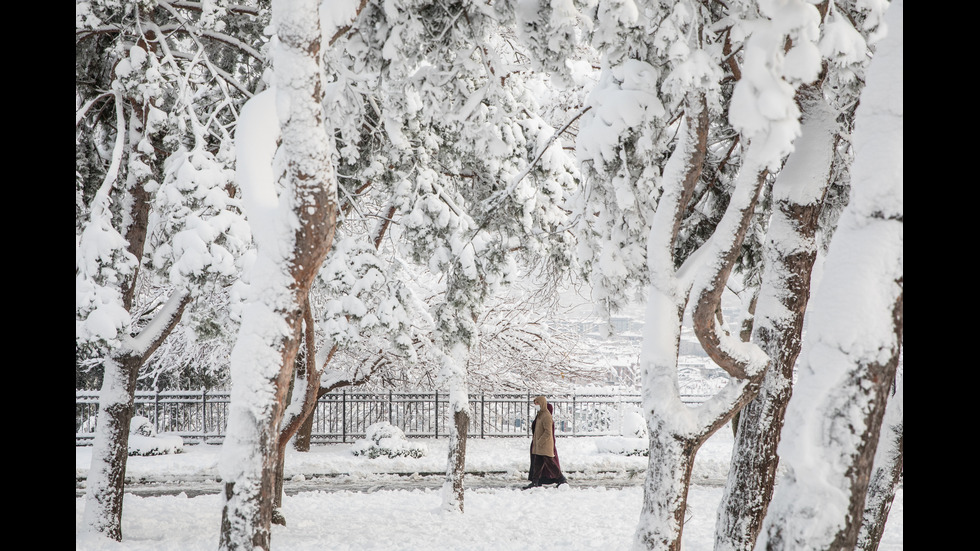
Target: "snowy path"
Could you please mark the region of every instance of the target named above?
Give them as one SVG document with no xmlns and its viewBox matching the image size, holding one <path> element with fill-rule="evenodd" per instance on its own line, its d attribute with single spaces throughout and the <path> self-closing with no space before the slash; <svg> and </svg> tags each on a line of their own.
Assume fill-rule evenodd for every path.
<svg viewBox="0 0 980 551">
<path fill-rule="evenodd" d="M 438 490 L 442 485 L 445 475 L 435 474 L 384 474 L 368 476 L 296 476 L 284 482 L 284 492 L 288 495 L 314 491 L 334 492 L 345 491 L 371 493 L 381 490 Z M 177 480 L 170 476 L 149 476 L 127 481 L 125 492 L 143 497 L 171 496 L 183 493 L 189 497 L 218 494 L 222 487 L 220 481 L 210 476 L 190 475 Z M 571 488 L 596 488 L 617 489 L 642 485 L 643 476 L 642 472 L 609 472 L 603 473 L 566 472 Z M 467 489 L 520 489 L 529 482 L 518 473 L 496 472 L 492 473 L 472 473 L 467 475 L 464 483 Z M 85 480 L 76 480 L 76 497 L 83 497 L 85 493 Z M 723 486 L 724 480 L 701 480 L 696 483 L 703 486 Z"/>
<path fill-rule="evenodd" d="M 351 455 L 352 444 L 315 445 L 310 452 L 302 453 L 289 449 L 286 457 L 284 491 L 288 495 L 309 491 L 341 491 L 372 492 L 383 489 L 436 490 L 442 486 L 448 449 L 446 439 L 413 439 L 427 448 L 426 456 L 418 458 L 367 458 Z M 218 468 L 221 445 L 185 445 L 181 454 L 156 456 L 131 456 L 127 463 L 127 492 L 138 496 L 179 495 L 182 491 L 190 497 L 220 493 L 221 486 Z M 647 466 L 647 457 L 627 456 L 601 451 L 604 439 L 595 437 L 565 437 L 558 440 L 563 470 L 574 487 L 615 489 L 640 486 Z M 466 487 L 471 489 L 494 488 L 519 488 L 526 485 L 529 440 L 522 438 L 474 439 L 468 441 Z M 699 451 L 692 476 L 692 485 L 721 486 L 726 480 L 733 439 L 730 430 L 720 430 Z M 91 457 L 91 447 L 76 447 L 76 497 L 83 496 Z"/>
<path fill-rule="evenodd" d="M 602 452 L 601 438 L 560 438 L 561 465 L 571 484 L 556 489 L 548 487 L 519 491 L 526 483 L 528 439 L 474 439 L 467 442 L 466 515 L 446 515 L 440 511 L 440 490 L 448 452 L 446 440 L 424 439 L 429 451 L 423 458 L 367 458 L 351 455 L 352 444 L 315 446 L 309 453 L 286 452 L 284 513 L 289 526 L 274 526 L 273 551 L 519 551 L 536 548 L 584 551 L 629 548 L 642 502 L 642 485 L 648 458 Z M 158 551 L 162 549 L 213 551 L 221 514 L 219 471 L 220 446 L 196 445 L 177 455 L 129 458 L 123 544 L 87 536 L 82 527 L 84 483 L 91 459 L 91 448 L 76 448 L 76 551 Z M 733 438 L 730 430 L 722 429 L 700 448 L 692 475 L 683 545 L 684 551 L 711 551 L 715 519 L 727 475 Z M 879 551 L 903 550 L 903 491 L 899 489 Z M 540 526 L 554 526 L 559 529 L 541 531 Z"/>
</svg>

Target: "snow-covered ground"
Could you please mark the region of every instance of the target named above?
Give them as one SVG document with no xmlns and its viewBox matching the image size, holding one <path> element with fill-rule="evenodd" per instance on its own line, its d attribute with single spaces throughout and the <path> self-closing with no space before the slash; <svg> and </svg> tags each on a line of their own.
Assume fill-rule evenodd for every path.
<svg viewBox="0 0 980 551">
<path fill-rule="evenodd" d="M 283 497 L 283 510 L 288 526 L 273 526 L 273 550 L 536 550 L 628 549 L 641 509 L 642 491 L 640 484 L 606 488 L 595 484 L 598 479 L 642 480 L 647 458 L 602 452 L 622 445 L 613 437 L 558 438 L 560 462 L 570 481 L 568 486 L 520 491 L 528 461 L 529 438 L 469 440 L 467 444 L 467 470 L 474 472 L 502 472 L 496 480 L 513 480 L 513 485 L 467 490 L 464 515 L 442 512 L 440 491 L 427 488 L 370 491 L 306 491 Z M 218 495 L 145 497 L 125 495 L 122 544 L 84 533 L 81 523 L 85 497 L 75 497 L 76 550 L 213 550 L 217 543 L 222 503 Z M 358 480 L 375 481 L 383 489 L 387 473 L 413 474 L 445 471 L 447 439 L 420 440 L 428 449 L 422 458 L 370 458 L 351 454 L 354 444 L 315 446 L 310 453 L 288 452 L 284 469 L 287 478 L 328 485 Z M 730 427 L 722 428 L 701 448 L 694 467 L 682 544 L 686 551 L 712 550 L 714 522 L 730 460 L 732 437 Z M 163 479 L 216 478 L 220 446 L 184 446 L 184 454 L 129 458 L 127 477 Z M 896 551 L 903 549 L 903 490 L 898 491 L 879 550 Z M 91 448 L 76 448 L 76 477 L 86 477 L 91 456 Z"/>
</svg>

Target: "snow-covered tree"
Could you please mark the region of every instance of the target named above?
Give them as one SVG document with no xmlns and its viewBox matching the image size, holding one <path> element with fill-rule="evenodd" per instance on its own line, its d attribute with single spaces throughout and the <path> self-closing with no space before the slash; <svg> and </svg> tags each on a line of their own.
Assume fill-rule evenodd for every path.
<svg viewBox="0 0 980 551">
<path fill-rule="evenodd" d="M 902 356 L 900 356 L 896 382 L 888 401 L 880 432 L 879 440 L 865 502 L 865 507 L 856 548 L 865 551 L 873 551 L 878 548 L 893 501 L 897 489 L 903 477 L 904 455 L 904 440 L 903 423 L 904 419 L 903 376 Z"/>
<path fill-rule="evenodd" d="M 203 295 L 214 292 L 235 279 L 241 267 L 238 260 L 250 240 L 235 197 L 225 142 L 238 104 L 248 92 L 248 85 L 212 60 L 221 50 L 213 42 L 234 37 L 221 31 L 224 7 L 189 4 L 179 10 L 163 2 L 77 2 L 76 8 L 76 355 L 102 364 L 103 376 L 84 518 L 87 527 L 119 541 L 121 536 L 123 488 L 136 382 L 141 368 L 172 332 L 184 314 Z M 242 67 L 255 60 L 255 51 L 239 42 L 234 53 L 224 52 L 227 65 Z"/>
<path fill-rule="evenodd" d="M 345 144 L 340 150 L 342 161 L 357 167 L 355 183 L 387 189 L 386 205 L 393 207 L 385 217 L 398 220 L 391 232 L 396 254 L 438 275 L 430 304 L 431 329 L 420 345 L 428 361 L 440 366 L 436 385 L 449 391 L 455 431 L 451 432 L 445 504 L 448 509 L 462 510 L 462 473 L 468 409 L 466 364 L 480 336 L 479 320 L 487 303 L 499 287 L 518 275 L 515 255 L 542 259 L 559 268 L 567 264 L 570 241 L 563 231 L 566 212 L 561 208 L 568 187 L 574 185 L 574 169 L 563 153 L 554 128 L 541 118 L 531 93 L 534 75 L 522 72 L 520 52 L 515 50 L 494 10 L 479 2 L 389 2 L 367 4 L 345 40 L 348 57 L 339 73 L 345 96 L 362 98 L 357 127 L 337 126 Z"/>
<path fill-rule="evenodd" d="M 834 114 L 819 96 L 804 98 L 804 123 L 795 150 L 777 176 L 773 189 L 773 206 L 766 239 L 764 267 L 753 324 L 753 340 L 769 357 L 769 366 L 760 386 L 760 393 L 740 411 L 731 467 L 716 527 L 716 549 L 751 549 L 761 525 L 771 493 L 777 465 L 776 451 L 784 411 L 792 391 L 793 372 L 803 329 L 803 320 L 809 295 L 811 272 L 819 250 L 816 238 L 819 215 L 827 187 L 837 130 Z"/>
<path fill-rule="evenodd" d="M 858 91 L 855 80 L 869 56 L 866 39 L 874 27 L 853 27 L 851 21 L 877 21 L 877 17 L 859 13 L 842 18 L 839 12 L 848 6 L 824 4 L 818 6 L 823 18 L 819 46 L 825 66 L 818 81 L 801 88 L 797 94 L 803 115 L 802 136 L 796 141 L 793 153 L 778 175 L 774 186 L 762 281 L 758 291 L 752 338 L 770 357 L 770 365 L 762 382 L 760 392 L 736 417 L 738 427 L 729 475 L 716 526 L 716 549 L 752 549 L 766 513 L 775 480 L 778 461 L 777 450 L 786 407 L 793 391 L 795 362 L 800 350 L 803 318 L 810 292 L 810 275 L 818 252 L 820 232 L 830 233 L 833 224 L 824 225 L 838 207 L 826 199 L 835 185 L 846 184 L 847 171 L 836 167 L 846 167 L 849 159 L 836 154 L 842 149 L 846 152 L 846 140 Z"/>
<path fill-rule="evenodd" d="M 864 501 L 864 515 L 861 521 L 861 530 L 858 536 L 856 549 L 864 551 L 873 551 L 878 548 L 895 495 L 901 481 L 905 463 L 904 404 L 904 386 L 902 370 L 902 360 L 901 355 L 898 360 L 898 372 L 881 425 L 881 432 L 878 438 L 878 450 L 875 454 L 874 466 L 868 486 L 868 494 Z"/>
<path fill-rule="evenodd" d="M 294 362 L 303 336 L 304 319 L 309 326 L 309 291 L 332 244 L 338 212 L 334 146 L 323 116 L 324 79 L 321 47 L 328 45 L 332 34 L 355 18 L 358 7 L 353 3 L 342 3 L 322 12 L 327 20 L 321 22 L 320 4 L 314 0 L 277 0 L 272 7 L 271 87 L 248 102 L 242 111 L 236 135 L 237 175 L 256 246 L 256 257 L 248 275 L 249 286 L 241 327 L 231 358 L 232 387 L 228 426 L 219 468 L 225 485 L 219 543 L 221 549 L 269 549 L 276 469 L 279 459 L 280 426 L 288 404 L 286 398 L 293 375 Z"/>
<path fill-rule="evenodd" d="M 419 339 L 417 334 L 427 328 L 427 324 L 418 322 L 427 318 L 427 311 L 416 302 L 401 278 L 398 264 L 384 261 L 377 253 L 391 219 L 384 219 L 373 232 L 362 227 L 365 221 L 350 217 L 351 211 L 364 209 L 366 205 L 355 206 L 353 197 L 341 202 L 336 239 L 310 293 L 305 314 L 301 361 L 297 366 L 278 440 L 278 463 L 276 475 L 274 522 L 286 523 L 278 509 L 281 505 L 285 450 L 290 440 L 304 429 L 302 449 L 308 450 L 312 413 L 319 398 L 336 389 L 364 384 L 385 371 L 394 362 L 417 361 L 417 354 L 414 345 Z M 342 362 L 341 357 L 351 358 L 354 362 Z"/>
<path fill-rule="evenodd" d="M 303 363 L 296 367 L 291 399 L 281 422 L 280 450 L 310 417 L 316 399 L 331 390 L 378 379 L 390 380 L 395 369 L 413 373 L 417 381 L 432 373 L 431 368 L 445 361 L 433 312 L 445 307 L 447 288 L 442 282 L 418 294 L 416 269 L 442 271 L 461 240 L 473 240 L 474 232 L 438 233 L 443 220 L 431 221 L 425 207 L 445 200 L 449 193 L 430 195 L 433 176 L 451 183 L 436 183 L 456 194 L 455 201 L 465 210 L 451 215 L 473 227 L 473 217 L 465 212 L 472 202 L 500 191 L 487 205 L 515 215 L 529 236 L 510 243 L 517 253 L 544 263 L 565 263 L 567 245 L 559 228 L 563 212 L 555 206 L 564 196 L 563 186 L 571 185 L 570 164 L 562 160 L 556 131 L 532 113 L 535 108 L 521 81 L 507 87 L 505 95 L 494 91 L 497 80 L 493 71 L 512 71 L 514 82 L 523 77 L 486 47 L 481 55 L 495 59 L 493 68 L 457 53 L 465 50 L 458 39 L 472 27 L 470 17 L 446 19 L 451 46 L 412 33 L 422 32 L 436 5 L 404 3 L 358 5 L 361 15 L 324 40 L 333 44 L 324 53 L 324 114 L 327 133 L 337 139 L 336 163 L 339 209 L 336 240 L 310 291 L 310 319 L 304 326 Z M 553 365 L 542 359 L 543 346 L 556 340 L 528 324 L 518 327 L 511 324 L 479 344 L 504 348 L 495 342 L 519 335 L 526 338 L 514 347 L 528 364 Z M 467 109 L 478 108 L 478 115 L 461 113 L 460 91 L 445 86 L 446 76 L 461 71 L 474 74 L 474 88 L 485 87 Z M 407 74 L 405 66 L 442 63 L 432 76 Z M 404 48 L 393 43 L 404 40 L 419 42 L 420 47 Z M 487 186 L 500 186 L 504 177 L 512 189 L 487 191 Z M 515 251 L 502 252 L 498 243 L 493 264 Z M 493 222 L 484 205 L 483 225 Z M 478 159 L 490 143 L 493 155 Z M 463 261 L 479 263 L 470 250 Z M 481 281 L 480 294 L 495 286 Z M 494 105 L 495 94 L 501 95 L 504 107 Z M 519 92 L 523 105 L 507 95 Z M 554 252 L 541 243 L 557 242 Z M 420 101 L 432 108 L 423 112 Z"/>
<path fill-rule="evenodd" d="M 628 1 L 597 6 L 592 41 L 602 57 L 602 76 L 592 93 L 576 146 L 585 177 L 580 233 L 583 256 L 607 310 L 614 310 L 632 298 L 628 293 L 646 286 L 647 310 L 641 362 L 644 400 L 651 446 L 642 513 L 636 537 L 637 548 L 676 549 L 680 541 L 691 466 L 698 447 L 753 396 L 770 359 L 759 348 L 730 334 L 719 320 L 720 298 L 756 218 L 757 201 L 771 173 L 779 170 L 799 131 L 799 110 L 793 98 L 799 85 L 817 78 L 820 66 L 815 40 L 819 15 L 812 5 L 801 2 L 761 5 L 762 15 L 753 3 L 712 4 L 667 1 L 639 7 Z M 690 409 L 680 401 L 677 380 L 678 345 L 683 316 L 689 309 L 700 341 L 713 360 L 732 376 L 729 385 L 702 406 Z M 547 31 L 568 26 L 553 15 Z M 723 193 L 709 191 L 712 186 L 726 189 Z M 558 30 L 549 36 L 566 36 Z"/>
<path fill-rule="evenodd" d="M 878 44 L 856 114 L 853 142 L 854 162 L 851 172 L 851 196 L 831 243 L 820 284 L 814 296 L 808 330 L 798 368 L 798 383 L 788 407 L 779 454 L 787 472 L 777 485 L 757 547 L 764 549 L 853 549 L 858 537 L 882 423 L 900 356 L 903 325 L 903 21 L 903 2 L 894 0 L 885 14 L 885 36 Z"/>
</svg>

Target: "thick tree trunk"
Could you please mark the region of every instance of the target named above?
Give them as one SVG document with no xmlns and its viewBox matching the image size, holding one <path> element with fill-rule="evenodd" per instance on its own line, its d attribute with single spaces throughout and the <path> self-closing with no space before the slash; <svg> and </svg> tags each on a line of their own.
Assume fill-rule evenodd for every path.
<svg viewBox="0 0 980 551">
<path fill-rule="evenodd" d="M 845 449 L 840 441 L 827 446 L 829 454 L 838 455 L 835 459 L 844 468 L 838 473 L 831 473 L 815 485 L 810 482 L 799 484 L 800 476 L 811 476 L 794 470 L 779 505 L 765 523 L 765 541 L 760 541 L 765 550 L 795 550 L 806 544 L 808 548 L 841 551 L 856 549 L 865 506 L 865 500 L 870 485 L 873 460 L 878 444 L 880 427 L 886 404 L 890 380 L 894 377 L 898 356 L 897 351 L 892 359 L 882 364 L 859 364 L 840 384 L 840 406 L 826 411 L 832 425 L 837 425 L 837 436 L 844 434 L 852 436 Z M 822 485 L 836 489 L 846 502 L 826 502 L 824 510 L 817 503 L 826 488 L 811 489 L 807 487 Z M 896 331 L 900 333 L 902 302 L 900 297 L 895 307 Z M 864 412 L 864 418 L 848 416 L 857 410 Z"/>
<path fill-rule="evenodd" d="M 288 342 L 281 345 L 282 354 L 278 362 L 283 366 L 278 376 L 268 382 L 268 395 L 258 410 L 264 414 L 257 415 L 246 405 L 248 401 L 237 395 L 233 386 L 232 395 L 231 417 L 223 453 L 240 455 L 234 460 L 241 461 L 237 475 L 225 478 L 221 531 L 219 544 L 221 549 L 251 550 L 256 549 L 270 549 L 271 528 L 276 482 L 275 478 L 279 460 L 279 429 L 285 405 L 288 380 L 297 344 Z"/>
<path fill-rule="evenodd" d="M 652 549 L 668 551 L 680 551 L 690 478 L 696 452 L 701 443 L 701 438 L 679 439 L 668 430 L 661 428 L 650 432 L 650 449 L 647 473 L 644 483 L 644 501 L 639 524 L 639 528 L 635 535 L 635 547 L 639 549 Z"/>
<path fill-rule="evenodd" d="M 885 15 L 887 34 L 878 44 L 855 117 L 851 195 L 829 249 L 820 286 L 815 294 L 807 336 L 806 355 L 800 361 L 796 394 L 788 406 L 780 451 L 788 474 L 778 482 L 757 546 L 762 549 L 853 549 L 856 545 L 883 418 L 899 360 L 903 338 L 904 273 L 903 236 L 904 207 L 902 202 L 903 108 L 902 101 L 903 1 L 894 0 Z"/>
<path fill-rule="evenodd" d="M 136 340 L 128 340 L 125 350 L 119 351 L 106 360 L 91 465 L 87 482 L 88 487 L 83 521 L 89 530 L 100 532 L 117 541 L 122 539 L 122 510 L 126 469 L 128 454 L 128 440 L 134 409 L 135 392 L 139 369 L 177 325 L 191 296 L 185 292 L 176 292 Z M 144 343 L 140 348 L 133 346 L 137 341 Z"/>
<path fill-rule="evenodd" d="M 122 539 L 122 519 L 124 484 L 128 454 L 128 439 L 133 413 L 137 373 L 142 362 L 139 357 L 128 356 L 106 359 L 100 398 L 100 406 L 92 455 L 92 463 L 87 482 L 88 487 L 84 515 L 84 524 L 91 530 L 100 532 L 117 541 Z"/>
<path fill-rule="evenodd" d="M 762 297 L 757 305 L 755 341 L 770 357 L 770 365 L 764 377 L 759 394 L 741 410 L 729 474 L 716 525 L 715 550 L 751 550 L 760 531 L 773 490 L 778 462 L 777 450 L 786 407 L 792 393 L 794 367 L 800 348 L 804 314 L 809 297 L 811 272 L 816 256 L 816 230 L 832 159 L 836 127 L 833 112 L 812 100 L 807 100 L 803 135 L 798 141 L 795 156 L 790 157 L 774 185 L 774 209 L 764 255 L 767 263 L 760 290 Z"/>
<path fill-rule="evenodd" d="M 93 456 L 88 483 L 88 494 L 85 511 L 85 520 L 89 530 L 100 532 L 117 541 L 121 541 L 122 507 L 126 466 L 128 455 L 128 437 L 133 414 L 136 383 L 139 369 L 149 355 L 140 350 L 131 348 L 128 342 L 123 349 L 112 351 L 105 362 L 100 400 L 99 420 L 93 445 Z M 143 106 L 130 99 L 132 106 L 129 123 L 128 179 L 126 186 L 127 225 L 123 230 L 127 243 L 127 250 L 136 260 L 133 271 L 120 285 L 123 309 L 131 313 L 144 246 L 150 208 L 150 194 L 145 187 L 153 177 L 156 164 L 152 157 L 135 146 L 144 135 L 146 116 Z M 183 309 L 182 305 L 170 329 L 175 325 Z M 161 336 L 153 349 L 163 340 Z"/>
<path fill-rule="evenodd" d="M 680 546 L 691 464 L 700 445 L 755 395 L 766 366 L 766 358 L 757 348 L 732 336 L 721 328 L 716 316 L 722 291 L 744 236 L 764 180 L 764 168 L 757 162 L 746 161 L 725 213 L 708 242 L 675 272 L 672 253 L 680 222 L 700 173 L 707 141 L 707 117 L 703 98 L 693 96 L 688 102 L 686 126 L 679 132 L 678 143 L 664 171 L 664 187 L 652 225 L 648 246 L 648 259 L 651 281 L 640 361 L 643 374 L 644 407 L 651 439 L 651 449 L 640 522 L 634 540 L 634 548 L 646 550 L 677 550 Z M 716 395 L 697 408 L 689 408 L 680 401 L 677 378 L 677 356 L 683 312 L 693 296 L 695 330 L 702 345 L 716 363 L 733 377 L 729 384 Z M 745 157 L 754 160 L 751 147 Z"/>
<path fill-rule="evenodd" d="M 246 208 L 269 217 L 272 227 L 261 227 L 256 239 L 258 254 L 253 273 L 255 294 L 246 309 L 237 344 L 232 354 L 232 395 L 221 469 L 225 487 L 219 543 L 222 550 L 270 549 L 271 523 L 275 493 L 275 475 L 280 457 L 281 426 L 286 406 L 286 395 L 299 345 L 309 289 L 332 244 L 337 214 L 336 184 L 331 155 L 331 143 L 323 123 L 323 94 L 319 3 L 313 0 L 282 1 L 272 3 L 278 41 L 272 57 L 277 80 L 275 104 L 281 132 L 280 154 L 284 161 L 279 183 L 281 194 L 277 211 L 268 212 L 265 202 L 246 202 Z M 277 193 L 274 187 L 245 192 L 259 194 Z M 254 185 L 269 186 L 274 182 L 249 182 Z M 293 243 L 284 238 L 292 230 Z"/>
</svg>

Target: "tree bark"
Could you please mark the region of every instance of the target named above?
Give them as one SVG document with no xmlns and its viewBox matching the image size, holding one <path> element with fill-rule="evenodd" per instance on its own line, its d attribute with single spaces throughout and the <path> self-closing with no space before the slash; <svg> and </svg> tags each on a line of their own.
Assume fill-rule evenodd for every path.
<svg viewBox="0 0 980 551">
<path fill-rule="evenodd" d="M 122 512 L 125 478 L 128 455 L 128 440 L 134 409 L 135 392 L 139 369 L 172 331 L 180 319 L 186 306 L 190 301 L 190 295 L 185 292 L 177 292 L 136 340 L 130 339 L 122 350 L 118 350 L 106 360 L 99 403 L 100 407 L 93 448 L 83 521 L 87 529 L 101 533 L 117 541 L 122 539 Z M 136 341 L 144 341 L 148 343 L 140 348 L 135 346 Z"/>
<path fill-rule="evenodd" d="M 450 433 L 447 481 L 452 493 L 451 503 L 458 512 L 464 512 L 464 485 L 466 450 L 469 422 L 469 413 L 467 409 L 453 412 L 453 427 Z"/>
<path fill-rule="evenodd" d="M 636 549 L 675 550 L 680 548 L 690 471 L 696 452 L 707 438 L 731 419 L 734 414 L 755 395 L 766 364 L 759 350 L 721 331 L 715 316 L 726 281 L 747 228 L 764 180 L 764 171 L 758 162 L 746 162 L 725 213 L 708 242 L 677 270 L 673 271 L 672 250 L 678 234 L 679 224 L 700 174 L 706 151 L 708 123 L 703 96 L 693 95 L 687 103 L 687 127 L 681 131 L 676 148 L 664 171 L 664 187 L 651 228 L 648 259 L 652 282 L 648 299 L 641 360 L 644 400 L 651 446 L 640 521 L 634 540 Z M 697 408 L 688 408 L 680 400 L 677 382 L 678 345 L 685 306 L 695 296 L 695 330 L 712 359 L 734 378 L 722 391 Z M 733 342 L 738 340 L 739 355 L 734 355 Z M 746 157 L 753 160 L 751 145 Z"/>
<path fill-rule="evenodd" d="M 805 102 L 803 135 L 796 144 L 799 157 L 790 157 L 774 185 L 774 209 L 764 255 L 767 263 L 759 292 L 762 297 L 757 305 L 755 341 L 770 357 L 770 365 L 764 377 L 759 394 L 741 410 L 727 483 L 716 525 L 715 550 L 751 550 L 754 546 L 772 495 L 778 463 L 777 450 L 786 407 L 792 393 L 794 366 L 800 349 L 804 315 L 810 292 L 810 278 L 817 251 L 816 237 L 817 225 L 828 180 L 835 138 L 834 114 L 814 99 Z"/>
<path fill-rule="evenodd" d="M 893 0 L 884 16 L 888 33 L 878 44 L 855 117 L 851 196 L 830 245 L 819 290 L 815 293 L 804 356 L 799 363 L 798 392 L 788 406 L 780 451 L 788 472 L 777 485 L 756 548 L 777 550 L 802 548 L 836 550 L 855 549 L 883 418 L 898 365 L 903 341 L 903 307 L 904 299 L 902 171 L 903 139 L 902 71 L 903 33 L 903 1 Z"/>
<path fill-rule="evenodd" d="M 856 548 L 862 551 L 874 551 L 878 548 L 895 494 L 902 478 L 904 450 L 902 378 L 899 374 L 896 394 L 890 397 L 886 412 L 875 460 L 875 466 L 870 479 L 860 531 Z"/>
<path fill-rule="evenodd" d="M 141 363 L 139 358 L 131 355 L 106 360 L 100 399 L 99 414 L 92 454 L 92 467 L 87 482 L 88 487 L 84 517 L 89 529 L 99 532 L 116 541 L 122 541 L 122 520 L 124 484 L 128 454 L 128 439 L 133 413 L 137 373 Z"/>
<path fill-rule="evenodd" d="M 255 273 L 267 278 L 252 284 L 262 288 L 247 306 L 232 359 L 233 387 L 222 468 L 225 487 L 219 545 L 222 550 L 270 549 L 271 523 L 275 493 L 275 475 L 280 458 L 281 425 L 286 407 L 286 396 L 302 334 L 303 319 L 310 287 L 332 244 L 337 215 L 336 183 L 331 157 L 331 144 L 323 123 L 322 103 L 323 97 L 319 4 L 312 0 L 273 3 L 273 16 L 277 23 L 278 46 L 272 57 L 277 78 L 276 103 L 280 125 L 284 169 L 279 175 L 282 192 L 275 231 L 264 227 L 258 240 Z M 278 242 L 291 228 L 293 232 L 293 244 Z M 270 325 L 282 328 L 279 335 L 269 333 Z"/>
<path fill-rule="evenodd" d="M 316 356 L 315 333 L 313 316 L 308 297 L 306 297 L 304 312 L 304 333 L 305 349 L 304 360 L 297 369 L 286 402 L 292 402 L 296 381 L 303 381 L 299 412 L 291 418 L 284 421 L 285 426 L 280 435 L 278 445 L 278 459 L 275 477 L 275 492 L 272 523 L 286 525 L 285 517 L 280 512 L 282 502 L 284 475 L 284 463 L 287 446 L 289 441 L 312 411 L 319 396 L 319 372 L 316 366 Z"/>
<path fill-rule="evenodd" d="M 309 452 L 311 448 L 311 438 L 314 421 L 314 416 L 312 414 L 307 415 L 296 434 L 294 441 L 294 450 L 301 452 Z"/>
<path fill-rule="evenodd" d="M 871 472 L 891 380 L 894 376 L 898 361 L 897 350 L 890 360 L 880 364 L 857 364 L 854 369 L 841 383 L 842 394 L 834 400 L 841 404 L 827 412 L 832 426 L 842 434 L 851 434 L 856 444 L 844 450 L 838 443 L 826 446 L 825 454 L 838 454 L 844 470 L 819 481 L 825 485 L 839 485 L 846 503 L 837 508 L 836 503 L 826 505 L 838 515 L 818 514 L 819 508 L 815 506 L 819 490 L 813 491 L 797 483 L 799 479 L 795 472 L 791 474 L 792 482 L 785 485 L 774 515 L 767 516 L 764 528 L 765 540 L 759 539 L 765 550 L 797 549 L 802 544 L 814 549 L 844 551 L 856 548 L 865 506 L 865 501 L 871 481 Z M 893 310 L 896 335 L 900 339 L 902 320 L 902 299 L 900 294 Z M 846 413 L 860 403 L 865 416 L 858 419 L 846 419 Z M 817 534 L 811 538 L 802 534 Z"/>
<path fill-rule="evenodd" d="M 687 497 L 694 460 L 698 448 L 703 441 L 699 438 L 677 438 L 668 428 L 650 432 L 650 447 L 647 473 L 644 482 L 644 502 L 638 530 L 635 536 L 638 548 L 672 551 L 680 551 L 686 510 Z M 657 496 L 648 502 L 645 496 Z"/>
</svg>

